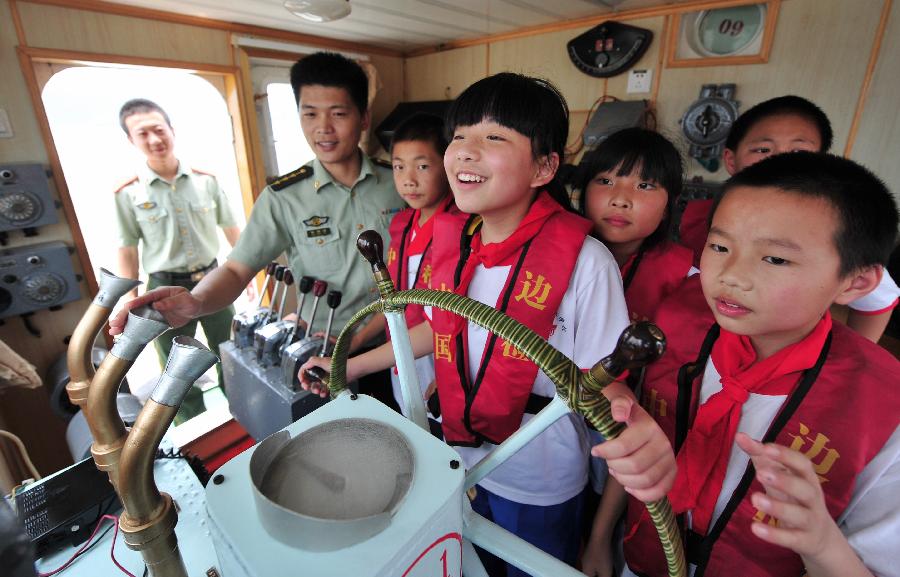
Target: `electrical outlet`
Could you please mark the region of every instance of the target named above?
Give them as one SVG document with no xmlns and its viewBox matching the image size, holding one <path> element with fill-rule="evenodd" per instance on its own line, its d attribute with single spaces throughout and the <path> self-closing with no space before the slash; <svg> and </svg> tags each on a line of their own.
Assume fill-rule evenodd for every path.
<svg viewBox="0 0 900 577">
<path fill-rule="evenodd" d="M 627 93 L 647 93 L 651 91 L 652 77 L 652 69 L 634 69 L 630 71 L 627 86 Z"/>
</svg>

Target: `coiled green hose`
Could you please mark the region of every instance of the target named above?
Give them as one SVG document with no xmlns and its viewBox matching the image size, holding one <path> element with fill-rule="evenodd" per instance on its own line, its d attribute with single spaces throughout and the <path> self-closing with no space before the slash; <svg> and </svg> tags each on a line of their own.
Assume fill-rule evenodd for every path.
<svg viewBox="0 0 900 577">
<path fill-rule="evenodd" d="M 339 335 L 333 353 L 328 387 L 332 398 L 346 388 L 346 365 L 354 327 L 369 315 L 384 310 L 401 310 L 408 304 L 430 306 L 452 312 L 477 324 L 511 343 L 545 373 L 556 386 L 558 396 L 574 411 L 580 413 L 607 439 L 616 438 L 625 426 L 612 419 L 609 402 L 601 392 L 603 387 L 611 381 L 611 377 L 602 385 L 591 372 L 582 372 L 574 362 L 550 345 L 539 335 L 524 325 L 490 306 L 451 292 L 420 289 L 396 291 L 391 287 L 381 291 L 383 298 L 363 308 L 354 315 Z M 683 545 L 673 512 L 667 498 L 645 504 L 658 533 L 666 557 L 669 577 L 685 577 L 687 573 Z"/>
</svg>

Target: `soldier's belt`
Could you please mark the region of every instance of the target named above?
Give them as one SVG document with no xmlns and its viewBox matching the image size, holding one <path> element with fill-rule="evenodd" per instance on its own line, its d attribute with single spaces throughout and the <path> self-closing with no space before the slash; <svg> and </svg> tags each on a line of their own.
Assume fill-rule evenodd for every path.
<svg viewBox="0 0 900 577">
<path fill-rule="evenodd" d="M 150 277 L 164 283 L 177 282 L 198 282 L 218 266 L 215 258 L 207 267 L 196 271 L 188 272 L 174 272 L 162 271 L 150 273 Z"/>
</svg>

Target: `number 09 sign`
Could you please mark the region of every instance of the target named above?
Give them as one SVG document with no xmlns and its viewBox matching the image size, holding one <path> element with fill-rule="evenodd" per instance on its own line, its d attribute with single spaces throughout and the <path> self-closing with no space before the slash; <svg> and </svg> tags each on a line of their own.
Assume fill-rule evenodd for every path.
<svg viewBox="0 0 900 577">
<path fill-rule="evenodd" d="M 675 33 L 669 35 L 667 67 L 716 66 L 767 62 L 773 35 L 779 0 L 769 1 L 686 13 L 675 16 L 674 27 Z"/>
</svg>

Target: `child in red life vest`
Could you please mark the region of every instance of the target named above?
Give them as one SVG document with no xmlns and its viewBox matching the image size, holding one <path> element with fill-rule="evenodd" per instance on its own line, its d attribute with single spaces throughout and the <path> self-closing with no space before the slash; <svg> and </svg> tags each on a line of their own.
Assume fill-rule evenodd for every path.
<svg viewBox="0 0 900 577">
<path fill-rule="evenodd" d="M 826 152 L 830 149 L 833 137 L 830 121 L 823 111 L 813 103 L 799 96 L 787 95 L 764 101 L 747 110 L 734 123 L 727 138 L 723 158 L 726 169 L 732 175 L 771 155 L 797 151 Z M 886 327 L 900 296 L 900 290 L 889 274 L 885 273 L 876 290 L 850 304 L 847 325 L 874 342 L 878 342 Z M 689 202 L 681 219 L 680 241 L 695 252 L 695 262 L 699 262 L 706 240 L 709 216 L 713 200 Z"/>
<path fill-rule="evenodd" d="M 590 222 L 567 210 L 567 196 L 555 178 L 568 133 L 568 108 L 561 94 L 547 82 L 511 73 L 502 73 L 476 82 L 458 97 L 447 114 L 447 132 L 453 136 L 443 160 L 458 209 L 471 215 L 466 222 L 440 214 L 435 223 L 432 288 L 457 292 L 501 310 L 535 330 L 584 369 L 612 351 L 617 338 L 628 322 L 618 270 L 607 248 L 589 236 Z M 511 344 L 454 315 L 434 309 L 431 324 L 420 324 L 409 332 L 415 355 L 434 353 L 437 385 L 440 396 L 445 440 L 456 447 L 468 467 L 473 466 L 549 401 L 556 391 L 551 382 Z M 480 483 L 472 508 L 520 537 L 570 564 L 575 562 L 579 543 L 579 519 L 587 475 L 588 434 L 584 420 L 572 413 L 560 419 Z M 601 447 L 612 455 L 628 452 L 625 447 L 640 446 L 641 464 L 626 474 L 641 478 L 646 467 L 673 467 L 671 449 L 652 419 L 635 402 L 626 386 L 614 383 L 604 391 L 613 403 L 615 417 L 629 424 L 621 437 Z M 349 360 L 346 374 L 351 379 L 393 363 L 393 351 L 387 346 Z M 522 576 L 522 571 L 484 555 L 491 575 Z M 670 478 L 642 487 L 650 499 L 665 493 Z M 309 362 L 327 369 L 325 359 Z M 611 470 L 617 468 L 617 459 L 610 459 Z"/>
<path fill-rule="evenodd" d="M 669 240 L 672 208 L 682 188 L 682 165 L 679 153 L 667 139 L 656 132 L 639 128 L 629 128 L 611 135 L 585 157 L 578 169 L 584 176 L 578 188 L 583 191 L 579 199 L 579 211 L 593 222 L 593 235 L 604 243 L 612 253 L 622 273 L 626 301 L 632 321 L 651 320 L 661 299 L 682 283 L 692 270 L 692 255 L 690 250 Z"/>
<path fill-rule="evenodd" d="M 431 258 L 435 217 L 439 213 L 447 211 L 457 214 L 443 164 L 443 156 L 448 144 L 441 117 L 428 114 L 417 114 L 408 118 L 397 127 L 392 137 L 391 152 L 394 180 L 397 191 L 410 207 L 395 216 L 390 225 L 390 244 L 387 255 L 387 265 L 397 289 L 429 288 L 432 274 Z M 434 373 L 433 356 L 427 355 L 416 360 L 416 373 L 423 395 L 433 390 Z M 422 306 L 408 305 L 405 310 L 407 326 L 411 328 L 426 321 Z M 398 375 L 395 368 L 391 373 L 394 396 L 400 408 L 404 407 Z M 430 425 L 437 434 L 440 428 L 435 403 L 430 403 Z"/>
<path fill-rule="evenodd" d="M 688 557 L 694 575 L 796 577 L 898 575 L 897 553 L 900 518 L 900 397 L 897 390 L 900 365 L 891 355 L 844 326 L 831 322 L 829 306 L 853 301 L 876 288 L 895 240 L 898 222 L 896 203 L 881 181 L 853 161 L 829 155 L 800 152 L 768 158 L 731 177 L 715 206 L 698 282 L 691 278 L 658 309 L 657 321 L 668 337 L 669 351 L 648 369 L 643 394 L 646 403 L 677 451 L 677 478 L 669 496 L 676 513 L 684 513 Z M 629 502 L 624 544 L 628 575 L 662 576 L 667 573 L 656 533 L 641 507 Z"/>
<path fill-rule="evenodd" d="M 578 187 L 582 192 L 579 201 L 579 210 L 593 222 L 593 235 L 604 243 L 613 255 L 621 270 L 627 306 L 632 321 L 651 320 L 661 300 L 680 285 L 694 269 L 690 250 L 669 240 L 672 208 L 682 188 L 682 165 L 679 153 L 667 139 L 656 132 L 639 128 L 629 128 L 613 134 L 586 155 L 579 168 L 582 177 Z M 588 575 L 611 573 L 611 535 L 604 530 L 612 526 L 607 518 L 621 516 L 625 494 L 613 479 L 607 487 L 606 463 L 601 459 L 592 459 L 590 480 L 593 491 L 586 510 L 596 523 L 582 557 L 582 568 Z M 597 495 L 602 495 L 606 489 L 610 492 L 595 518 Z M 591 431 L 592 446 L 604 440 L 597 431 Z"/>
</svg>

